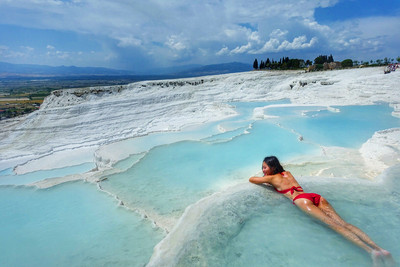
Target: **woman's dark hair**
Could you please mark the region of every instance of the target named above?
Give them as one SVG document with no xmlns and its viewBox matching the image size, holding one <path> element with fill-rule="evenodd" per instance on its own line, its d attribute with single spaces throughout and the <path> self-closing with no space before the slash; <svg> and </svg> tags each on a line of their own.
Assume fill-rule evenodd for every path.
<svg viewBox="0 0 400 267">
<path fill-rule="evenodd" d="M 279 173 L 283 172 L 285 171 L 281 165 L 277 157 L 274 156 L 264 157 L 264 161 L 272 171 L 274 173 L 272 173 L 273 175 Z"/>
</svg>

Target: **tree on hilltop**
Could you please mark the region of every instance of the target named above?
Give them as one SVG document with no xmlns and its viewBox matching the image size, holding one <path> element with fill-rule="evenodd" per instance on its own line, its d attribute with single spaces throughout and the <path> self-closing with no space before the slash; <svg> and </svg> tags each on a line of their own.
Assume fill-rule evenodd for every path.
<svg viewBox="0 0 400 267">
<path fill-rule="evenodd" d="M 318 65 L 319 64 L 329 63 L 334 62 L 334 60 L 332 54 L 328 57 L 327 55 L 320 55 L 316 58 L 314 60 L 314 64 Z"/>
<path fill-rule="evenodd" d="M 384 59 L 384 64 L 387 65 L 389 64 L 389 60 L 386 56 Z"/>
<path fill-rule="evenodd" d="M 253 68 L 256 69 L 258 69 L 258 63 L 257 59 L 255 59 L 253 64 Z"/>
<path fill-rule="evenodd" d="M 314 64 L 317 65 L 322 64 L 326 62 L 327 62 L 327 56 L 325 55 L 326 56 L 322 55 L 320 55 L 314 59 Z"/>
<path fill-rule="evenodd" d="M 341 66 L 344 68 L 349 67 L 353 67 L 353 63 L 352 59 L 346 59 L 341 62 Z"/>
<path fill-rule="evenodd" d="M 269 69 L 271 65 L 271 62 L 269 58 L 268 57 L 265 63 L 265 68 L 268 68 Z"/>
</svg>

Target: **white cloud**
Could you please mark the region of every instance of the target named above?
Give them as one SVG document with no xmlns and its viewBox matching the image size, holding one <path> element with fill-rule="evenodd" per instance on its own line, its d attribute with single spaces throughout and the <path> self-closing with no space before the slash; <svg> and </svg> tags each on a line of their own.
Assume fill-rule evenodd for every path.
<svg viewBox="0 0 400 267">
<path fill-rule="evenodd" d="M 325 8 L 333 5 L 339 2 L 339 0 L 323 0 L 319 1 L 320 6 L 323 8 Z"/>
<path fill-rule="evenodd" d="M 8 55 L 9 48 L 8 46 L 0 45 L 0 56 L 2 57 L 6 57 L 7 53 Z"/>
<path fill-rule="evenodd" d="M 225 29 L 224 31 L 225 35 L 229 38 L 235 37 L 237 35 L 237 31 L 233 29 Z"/>
<path fill-rule="evenodd" d="M 16 48 L 11 48 L 7 46 L 1 45 L 0 48 L 0 55 L 2 58 L 6 58 L 7 60 L 18 59 L 25 59 L 31 57 L 34 53 L 35 49 L 29 46 L 20 46 Z M 1 57 L 0 59 L 1 61 Z"/>
<path fill-rule="evenodd" d="M 52 59 L 62 60 L 71 59 L 75 58 L 76 59 L 85 55 L 87 54 L 81 51 L 74 52 L 70 51 L 66 51 L 56 50 L 56 48 L 50 45 L 48 46 L 47 47 L 47 53 L 46 51 L 47 60 Z"/>
<path fill-rule="evenodd" d="M 185 45 L 183 40 L 179 40 L 179 37 L 175 35 L 173 35 L 169 37 L 167 42 L 165 42 L 166 45 L 172 49 L 177 51 L 186 49 L 186 45 Z"/>
<path fill-rule="evenodd" d="M 58 6 L 63 4 L 63 1 L 57 0 L 32 0 L 31 3 L 39 5 L 54 5 Z M 15 2 L 25 2 L 23 1 L 18 1 L 18 0 Z"/>
<path fill-rule="evenodd" d="M 135 38 L 132 36 L 124 36 L 116 39 L 120 40 L 119 41 L 118 46 L 121 47 L 139 46 L 143 45 L 142 44 L 142 41 L 139 39 Z"/>
<path fill-rule="evenodd" d="M 32 52 L 36 49 L 35 48 L 28 46 L 23 46 L 23 48 L 30 52 Z"/>
<path fill-rule="evenodd" d="M 141 2 L 136 2 L 121 0 L 110 1 L 104 0 L 61 1 L 49 0 L 15 0 L 6 2 L 2 6 L 3 10 L 11 9 L 15 11 L 20 10 L 20 14 L 16 13 L 11 16 L 0 18 L 0 22 L 16 24 L 23 26 L 40 28 L 69 30 L 79 32 L 107 35 L 123 43 L 130 43 L 137 44 L 139 39 L 143 45 L 151 41 L 159 41 L 171 35 L 180 35 L 212 40 L 216 38 L 236 38 L 236 42 L 240 38 L 247 38 L 253 34 L 252 38 L 257 38 L 257 31 L 241 26 L 245 23 L 252 25 L 260 25 L 261 28 L 265 28 L 267 24 L 275 24 L 279 22 L 276 18 L 276 14 L 283 14 L 287 17 L 297 17 L 301 13 L 308 13 L 301 7 L 306 6 L 309 11 L 313 12 L 314 8 L 321 5 L 320 1 L 308 0 L 300 2 L 293 0 L 283 2 L 275 0 L 270 0 L 266 3 L 253 0 L 224 0 L 217 2 L 209 0 L 198 2 L 178 0 L 168 2 L 156 0 Z M 281 24 L 285 26 L 286 22 L 282 20 Z"/>
<path fill-rule="evenodd" d="M 255 50 L 250 51 L 251 54 L 260 54 L 268 52 L 275 52 L 277 51 L 277 47 L 280 45 L 280 41 L 278 39 L 272 38 L 271 39 L 267 41 L 261 49 Z"/>
<path fill-rule="evenodd" d="M 224 47 L 216 53 L 216 55 L 221 56 L 221 55 L 225 55 L 229 53 L 229 51 L 228 47 L 224 46 L 226 47 Z"/>
<path fill-rule="evenodd" d="M 304 28 L 314 31 L 329 35 L 331 34 L 335 34 L 335 32 L 329 26 L 320 24 L 314 20 L 309 19 L 305 18 L 304 20 L 300 21 L 300 22 Z"/>
<path fill-rule="evenodd" d="M 248 51 L 249 51 L 249 50 L 252 46 L 252 44 L 250 43 L 247 44 L 239 47 L 237 47 L 230 52 L 232 54 L 242 54 Z"/>
<path fill-rule="evenodd" d="M 272 31 L 270 35 L 271 38 L 277 39 L 284 38 L 288 33 L 288 31 L 286 30 L 284 31 L 280 29 L 276 29 Z"/>
<path fill-rule="evenodd" d="M 330 48 L 333 50 L 339 51 L 346 54 L 349 58 L 371 59 L 380 57 L 395 56 L 398 52 L 398 40 L 400 40 L 400 28 L 397 26 L 400 25 L 400 17 L 367 17 L 369 18 L 355 19 L 335 23 L 331 27 L 330 35 L 336 38 L 330 38 Z"/>
<path fill-rule="evenodd" d="M 278 51 L 287 50 L 294 50 L 308 48 L 312 47 L 317 41 L 317 38 L 315 37 L 312 38 L 308 44 L 307 41 L 307 37 L 303 35 L 304 36 L 301 36 L 294 38 L 292 42 L 290 42 L 286 40 L 283 42 L 281 44 L 277 49 Z"/>
<path fill-rule="evenodd" d="M 70 53 L 69 52 L 61 51 L 56 51 L 56 53 L 55 53 L 57 57 L 61 59 L 65 59 L 69 57 L 70 55 Z"/>
<path fill-rule="evenodd" d="M 276 38 L 272 38 L 265 43 L 262 48 L 261 48 L 257 50 L 251 50 L 250 53 L 253 54 L 261 54 L 271 52 L 276 52 L 294 50 L 299 50 L 308 48 L 312 47 L 317 43 L 318 39 L 317 37 L 313 37 L 308 43 L 307 41 L 307 37 L 303 35 L 304 36 L 299 36 L 294 38 L 291 42 L 287 40 L 281 41 Z"/>
<path fill-rule="evenodd" d="M 139 54 L 156 59 L 158 63 L 176 59 L 207 63 L 214 55 L 234 57 L 238 56 L 310 49 L 323 47 L 323 51 L 340 51 L 360 47 L 366 50 L 381 47 L 386 40 L 400 39 L 399 29 L 394 28 L 400 24 L 399 18 L 389 18 L 380 17 L 349 21 L 328 25 L 320 25 L 314 18 L 315 8 L 333 6 L 339 0 L 268 0 L 264 1 L 254 0 L 224 0 L 218 1 L 210 0 L 196 1 L 176 0 L 172 1 L 156 0 L 142 1 L 112 0 L 74 0 L 70 1 L 52 0 L 22 0 L 0 1 L 0 24 L 17 25 L 28 28 L 73 32 L 98 39 L 102 44 L 104 55 L 113 54 L 113 59 L 126 58 L 126 53 Z M 66 46 L 61 49 L 72 51 L 59 53 L 58 56 L 73 58 L 72 50 Z M 56 48 L 48 44 L 47 52 L 55 52 Z M 27 43 L 26 45 L 38 49 Z"/>
<path fill-rule="evenodd" d="M 261 40 L 258 32 L 251 32 L 250 36 L 248 37 L 249 41 L 255 42 L 257 43 L 261 43 Z"/>
</svg>

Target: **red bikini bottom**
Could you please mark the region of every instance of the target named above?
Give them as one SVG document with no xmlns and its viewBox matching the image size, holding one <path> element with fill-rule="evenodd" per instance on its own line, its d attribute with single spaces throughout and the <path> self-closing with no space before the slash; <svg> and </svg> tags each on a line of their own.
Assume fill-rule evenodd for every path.
<svg viewBox="0 0 400 267">
<path fill-rule="evenodd" d="M 293 200 L 293 204 L 295 204 L 294 202 L 297 198 L 298 199 L 304 198 L 312 201 L 315 206 L 317 206 L 319 205 L 321 196 L 319 194 L 311 193 L 302 193 L 295 197 Z"/>
</svg>

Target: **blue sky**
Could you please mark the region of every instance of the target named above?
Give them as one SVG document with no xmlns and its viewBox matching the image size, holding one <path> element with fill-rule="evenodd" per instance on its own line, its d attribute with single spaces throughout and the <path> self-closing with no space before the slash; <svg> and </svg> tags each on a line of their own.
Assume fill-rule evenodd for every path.
<svg viewBox="0 0 400 267">
<path fill-rule="evenodd" d="M 237 61 L 252 64 L 254 59 L 278 58 L 285 56 L 312 60 L 320 54 L 333 54 L 336 61 L 350 58 L 357 60 L 381 59 L 385 57 L 394 58 L 400 56 L 400 0 L 199 0 L 195 1 L 179 0 L 0 0 L 0 61 L 15 63 L 54 65 L 97 66 L 140 71 L 146 69 L 191 64 L 213 64 Z"/>
</svg>

